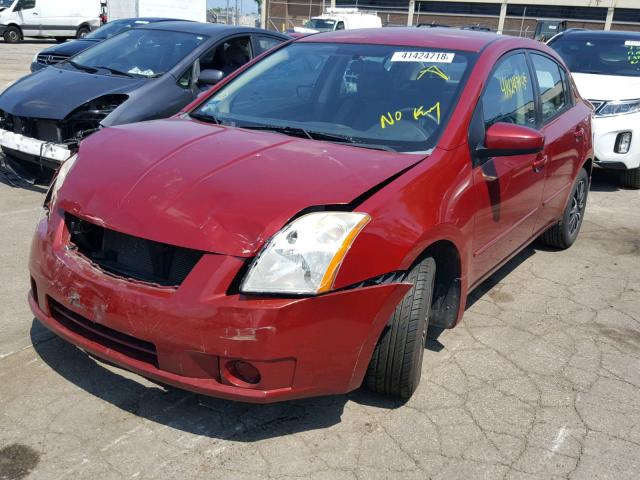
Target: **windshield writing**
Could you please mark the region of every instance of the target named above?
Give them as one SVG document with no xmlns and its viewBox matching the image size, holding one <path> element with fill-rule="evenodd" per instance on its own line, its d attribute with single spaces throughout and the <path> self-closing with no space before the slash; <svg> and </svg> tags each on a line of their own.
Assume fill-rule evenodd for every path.
<svg viewBox="0 0 640 480">
<path fill-rule="evenodd" d="M 193 114 L 199 118 L 207 117 L 221 123 L 240 127 L 255 128 L 259 125 L 286 128 L 285 132 L 294 133 L 303 130 L 313 138 L 319 134 L 350 139 L 354 143 L 361 143 L 406 152 L 425 151 L 434 146 L 438 135 L 455 105 L 473 54 L 451 51 L 426 52 L 389 46 L 312 43 L 292 44 L 270 55 L 249 69 L 213 96 Z"/>
</svg>

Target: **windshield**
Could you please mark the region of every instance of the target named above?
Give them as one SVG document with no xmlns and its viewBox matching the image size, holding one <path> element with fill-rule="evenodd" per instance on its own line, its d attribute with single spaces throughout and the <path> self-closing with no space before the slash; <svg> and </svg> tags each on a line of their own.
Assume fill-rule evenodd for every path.
<svg viewBox="0 0 640 480">
<path fill-rule="evenodd" d="M 118 20 L 110 22 L 94 31 L 88 34 L 85 38 L 90 39 L 101 40 L 109 38 L 123 31 L 139 26 L 148 24 L 150 22 L 145 20 L 128 19 L 126 20 Z"/>
<path fill-rule="evenodd" d="M 181 32 L 147 29 L 132 29 L 111 38 L 77 55 L 69 62 L 74 68 L 89 69 L 97 69 L 102 68 L 132 76 L 147 77 L 153 77 L 161 75 L 171 69 L 186 56 L 205 41 L 205 36 Z"/>
<path fill-rule="evenodd" d="M 245 128 L 270 127 L 289 127 L 282 133 L 300 134 L 301 128 L 305 137 L 332 141 L 327 135 L 335 136 L 334 140 L 405 152 L 423 152 L 433 147 L 439 134 L 456 102 L 473 55 L 456 51 L 430 51 L 409 47 L 315 43 L 295 43 L 269 55 L 224 87 L 192 113 L 194 117 Z"/>
<path fill-rule="evenodd" d="M 321 31 L 333 31 L 335 27 L 336 21 L 329 19 L 311 19 L 304 23 L 304 27 L 307 28 L 316 30 Z"/>
<path fill-rule="evenodd" d="M 14 0 L 0 0 L 0 8 L 7 8 L 11 6 Z"/>
<path fill-rule="evenodd" d="M 573 73 L 585 73 L 605 75 L 630 76 L 640 76 L 640 36 L 635 35 L 627 37 L 591 36 L 570 36 L 564 35 L 549 43 L 549 46 L 559 53 Z"/>
</svg>

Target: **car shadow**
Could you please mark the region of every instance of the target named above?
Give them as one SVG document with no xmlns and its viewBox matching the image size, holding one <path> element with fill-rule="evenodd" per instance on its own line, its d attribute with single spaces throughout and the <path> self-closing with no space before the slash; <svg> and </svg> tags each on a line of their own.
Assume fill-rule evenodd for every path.
<svg viewBox="0 0 640 480">
<path fill-rule="evenodd" d="M 629 190 L 634 190 L 634 189 L 620 185 L 620 173 L 613 170 L 606 170 L 598 168 L 594 168 L 592 175 L 591 187 L 590 188 L 591 191 L 608 193 Z"/>
<path fill-rule="evenodd" d="M 394 399 L 371 393 L 363 388 L 345 395 L 336 395 L 261 405 L 236 402 L 203 396 L 153 382 L 149 384 L 133 380 L 134 374 L 114 371 L 106 364 L 56 336 L 43 342 L 42 337 L 48 330 L 35 318 L 30 331 L 34 348 L 39 357 L 60 376 L 92 395 L 122 410 L 142 418 L 186 432 L 211 438 L 244 442 L 252 442 L 301 432 L 327 428 L 340 423 L 347 401 L 387 409 L 396 409 L 407 401 Z"/>
</svg>

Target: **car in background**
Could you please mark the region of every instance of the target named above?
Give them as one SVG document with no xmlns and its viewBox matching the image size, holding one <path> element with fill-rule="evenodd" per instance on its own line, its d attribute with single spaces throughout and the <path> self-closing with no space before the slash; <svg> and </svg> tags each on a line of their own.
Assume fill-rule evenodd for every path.
<svg viewBox="0 0 640 480">
<path fill-rule="evenodd" d="M 112 21 L 93 31 L 83 38 L 63 43 L 62 44 L 50 47 L 36 54 L 31 65 L 31 73 L 51 65 L 59 63 L 75 55 L 100 42 L 129 29 L 152 23 L 167 21 L 176 21 L 176 19 L 158 18 L 133 18 Z"/>
<path fill-rule="evenodd" d="M 59 41 L 63 41 L 68 38 L 82 38 L 101 25 L 100 15 L 101 11 L 101 0 L 0 0 L 0 7 L 4 7 L 0 12 L 0 34 L 7 43 L 18 43 L 26 37 L 32 37 L 41 38 L 54 37 Z"/>
<path fill-rule="evenodd" d="M 389 28 L 318 33 L 278 47 L 212 89 L 173 118 L 104 129 L 83 142 L 77 155 L 64 163 L 50 192 L 31 247 L 29 305 L 37 318 L 58 335 L 92 354 L 158 381 L 213 396 L 252 402 L 269 402 L 352 391 L 363 383 L 376 392 L 406 398 L 412 395 L 420 380 L 427 327 L 453 328 L 462 317 L 469 292 L 540 235 L 552 248 L 567 248 L 576 240 L 584 217 L 593 156 L 590 127 L 592 106 L 579 96 L 559 55 L 537 41 L 486 33 L 444 29 Z"/>
<path fill-rule="evenodd" d="M 45 178 L 74 152 L 81 140 L 103 127 L 167 117 L 176 113 L 206 89 L 248 62 L 255 56 L 288 39 L 284 34 L 254 28 L 180 21 L 154 23 L 131 29 L 108 39 L 63 62 L 24 77 L 5 90 L 0 96 L 0 146 L 9 159 L 18 162 L 28 170 L 39 172 L 41 166 L 47 167 Z"/>
<path fill-rule="evenodd" d="M 560 54 L 571 70 L 574 80 L 581 95 L 592 103 L 595 109 L 595 116 L 593 124 L 594 136 L 595 161 L 597 166 L 619 172 L 622 185 L 640 190 L 640 33 L 623 31 L 568 30 L 550 39 L 548 45 Z"/>
</svg>

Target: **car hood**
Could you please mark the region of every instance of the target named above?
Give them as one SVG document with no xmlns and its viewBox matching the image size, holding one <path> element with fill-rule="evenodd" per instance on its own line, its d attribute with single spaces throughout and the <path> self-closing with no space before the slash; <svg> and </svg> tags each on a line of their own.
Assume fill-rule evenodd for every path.
<svg viewBox="0 0 640 480">
<path fill-rule="evenodd" d="M 81 144 L 79 157 L 58 195 L 60 208 L 110 229 L 164 243 L 205 251 L 243 257 L 253 256 L 265 242 L 299 212 L 310 207 L 346 204 L 423 159 L 424 155 L 384 152 L 298 138 L 267 132 L 255 132 L 174 118 L 105 129 L 91 136 Z"/>
<path fill-rule="evenodd" d="M 638 99 L 640 98 L 640 77 L 625 76 L 603 75 L 579 73 L 572 73 L 573 77 L 579 92 L 583 98 L 591 100 L 605 100 L 603 101 Z"/>
<path fill-rule="evenodd" d="M 41 51 L 39 54 L 48 55 L 57 55 L 70 57 L 100 42 L 96 40 L 78 39 L 52 46 Z"/>
<path fill-rule="evenodd" d="M 51 67 L 38 71 L 19 80 L 0 95 L 0 109 L 16 116 L 58 120 L 64 119 L 71 112 L 87 102 L 99 97 L 110 94 L 126 94 L 138 88 L 150 80 L 97 74 L 68 70 L 63 68 Z M 51 92 L 62 92 L 53 96 Z"/>
</svg>

